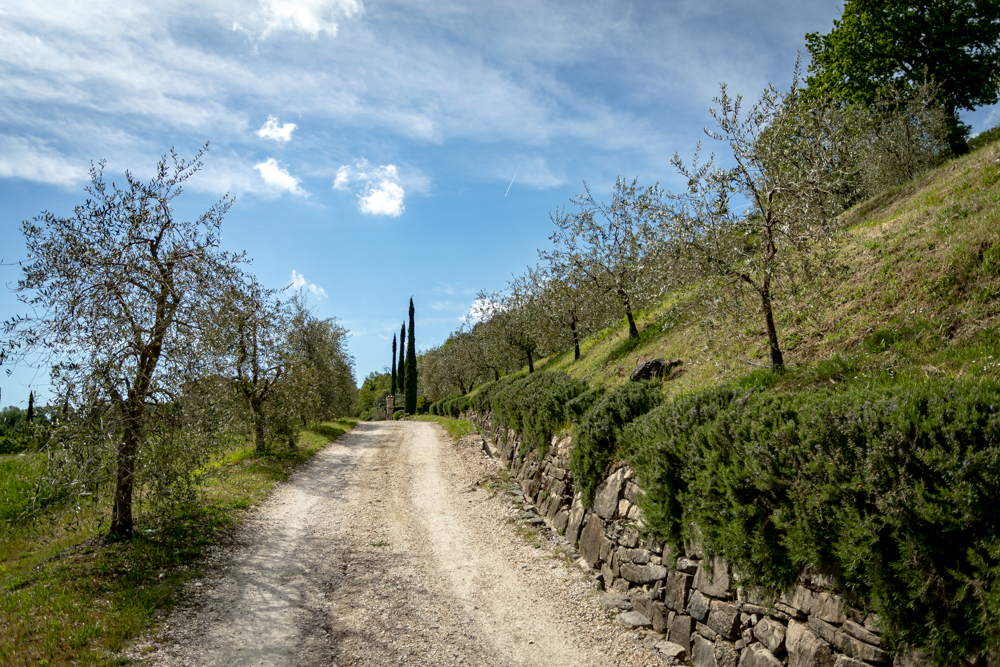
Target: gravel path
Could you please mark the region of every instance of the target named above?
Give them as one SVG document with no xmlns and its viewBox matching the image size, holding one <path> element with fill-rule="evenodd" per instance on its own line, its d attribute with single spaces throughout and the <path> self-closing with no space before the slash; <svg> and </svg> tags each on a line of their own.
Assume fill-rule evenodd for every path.
<svg viewBox="0 0 1000 667">
<path fill-rule="evenodd" d="M 160 627 L 158 635 L 136 645 L 130 654 L 156 665 L 549 665 L 660 665 L 650 639 L 614 625 L 600 606 L 587 577 L 543 530 L 537 533 L 517 520 L 521 512 L 504 492 L 499 469 L 469 438 L 456 446 L 436 423 L 398 422 L 363 423 L 321 452 L 275 492 L 240 533 L 235 551 L 219 553 L 209 576 L 191 586 L 188 604 L 174 612 Z"/>
</svg>

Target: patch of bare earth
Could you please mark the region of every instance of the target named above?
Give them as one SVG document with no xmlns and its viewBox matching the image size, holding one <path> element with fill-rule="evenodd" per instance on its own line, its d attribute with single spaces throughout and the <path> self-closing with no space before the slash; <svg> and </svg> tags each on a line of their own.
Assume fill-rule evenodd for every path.
<svg viewBox="0 0 1000 667">
<path fill-rule="evenodd" d="M 660 665 L 651 640 L 613 624 L 591 590 L 589 576 L 556 555 L 557 542 L 541 531 L 537 540 L 527 541 L 517 519 L 521 511 L 507 497 L 479 482 L 495 478 L 500 469 L 468 438 L 456 446 L 436 423 L 398 422 L 363 423 L 326 449 L 277 490 L 242 531 L 238 550 L 221 557 L 209 576 L 192 586 L 188 604 L 171 615 L 161 626 L 157 635 L 135 645 L 130 655 L 161 665 Z"/>
</svg>

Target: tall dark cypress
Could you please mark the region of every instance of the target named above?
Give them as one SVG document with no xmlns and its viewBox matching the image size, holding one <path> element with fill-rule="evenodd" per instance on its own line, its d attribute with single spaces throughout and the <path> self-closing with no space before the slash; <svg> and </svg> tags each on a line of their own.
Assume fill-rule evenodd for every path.
<svg viewBox="0 0 1000 667">
<path fill-rule="evenodd" d="M 391 394 L 395 395 L 397 388 L 397 380 L 396 359 L 397 343 L 395 335 L 394 335 L 392 343 L 392 359 L 391 382 Z"/>
<path fill-rule="evenodd" d="M 416 414 L 418 377 L 417 376 L 417 362 L 415 350 L 414 311 L 413 301 L 411 296 L 409 307 L 409 328 L 407 341 L 405 381 L 404 389 L 405 393 L 405 410 L 407 414 Z"/>
<path fill-rule="evenodd" d="M 33 390 L 29 394 L 29 398 L 26 416 L 26 421 L 31 424 L 34 414 L 34 405 Z"/>
<path fill-rule="evenodd" d="M 405 349 L 404 342 L 406 338 L 406 326 L 404 322 L 401 328 L 399 343 L 399 361 L 397 367 L 397 388 L 401 394 L 405 391 L 405 374 L 406 370 L 405 365 Z"/>
</svg>

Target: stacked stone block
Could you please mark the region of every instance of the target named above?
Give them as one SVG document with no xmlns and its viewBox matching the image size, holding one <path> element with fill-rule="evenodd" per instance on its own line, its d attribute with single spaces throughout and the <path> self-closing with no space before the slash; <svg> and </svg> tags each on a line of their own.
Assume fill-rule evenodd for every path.
<svg viewBox="0 0 1000 667">
<path fill-rule="evenodd" d="M 641 492 L 629 466 L 618 465 L 597 488 L 591 509 L 584 508 L 578 494 L 574 494 L 568 462 L 573 440 L 569 437 L 556 438 L 541 461 L 533 450 L 520 460 L 518 434 L 495 432 L 489 415 L 472 414 L 470 418 L 490 441 L 487 452 L 504 462 L 546 523 L 578 548 L 581 559 L 592 569 L 605 592 L 604 608 L 623 610 L 621 621 L 636 628 L 648 628 L 664 636 L 658 646 L 666 662 L 690 662 L 697 667 L 853 667 L 888 665 L 893 662 L 882 646 L 878 617 L 855 610 L 836 593 L 834 580 L 819 573 L 803 572 L 794 587 L 774 602 L 736 585 L 730 563 L 720 556 L 704 554 L 697 544 L 688 545 L 682 553 L 671 553 L 662 543 L 641 537 L 642 517 L 636 501 Z M 918 651 L 894 661 L 894 666 L 917 667 L 925 663 Z"/>
</svg>

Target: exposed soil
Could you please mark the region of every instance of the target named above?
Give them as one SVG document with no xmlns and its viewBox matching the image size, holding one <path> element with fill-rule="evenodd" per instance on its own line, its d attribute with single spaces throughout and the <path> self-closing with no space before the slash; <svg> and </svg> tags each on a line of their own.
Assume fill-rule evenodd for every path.
<svg viewBox="0 0 1000 667">
<path fill-rule="evenodd" d="M 557 550 L 558 542 L 544 535 L 535 540 L 517 520 L 522 510 L 492 484 L 500 469 L 469 439 L 456 446 L 436 423 L 396 422 L 363 423 L 324 450 L 276 490 L 240 533 L 235 551 L 220 552 L 209 575 L 191 586 L 187 604 L 168 617 L 154 636 L 136 644 L 130 655 L 160 665 L 643 665 L 662 664 L 642 634 L 616 626 L 601 609 L 588 577 Z"/>
</svg>

